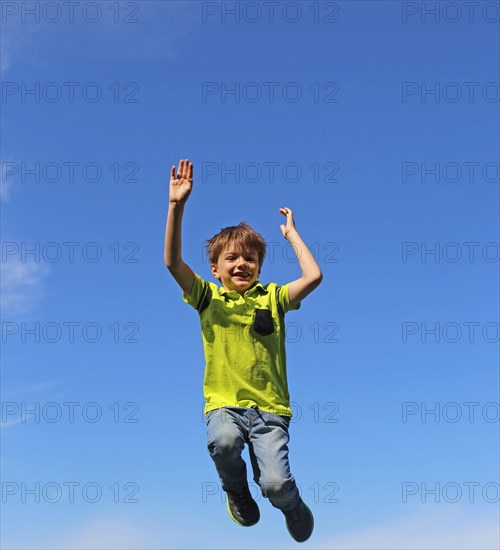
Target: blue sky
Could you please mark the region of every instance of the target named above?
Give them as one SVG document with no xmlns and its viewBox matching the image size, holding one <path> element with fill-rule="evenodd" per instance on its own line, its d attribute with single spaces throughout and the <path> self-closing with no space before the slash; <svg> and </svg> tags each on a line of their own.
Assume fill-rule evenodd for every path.
<svg viewBox="0 0 500 550">
<path fill-rule="evenodd" d="M 295 416 L 291 424 L 290 463 L 304 498 L 315 514 L 316 530 L 304 549 L 495 548 L 499 545 L 498 458 L 499 92 L 498 1 L 471 7 L 467 2 L 279 2 L 273 18 L 250 2 L 157 2 L 98 3 L 81 2 L 72 15 L 50 3 L 26 2 L 35 15 L 24 14 L 15 2 L 2 3 L 1 49 L 2 275 L 2 488 L 1 545 L 8 549 L 103 548 L 295 548 L 280 513 L 250 485 L 261 507 L 261 522 L 250 530 L 237 527 L 227 516 L 216 471 L 206 450 L 202 388 L 204 360 L 198 319 L 162 262 L 170 167 L 184 157 L 195 163 L 194 188 L 184 214 L 183 258 L 200 276 L 212 277 L 201 246 L 223 227 L 246 221 L 264 236 L 272 253 L 264 263 L 261 281 L 286 283 L 300 276 L 300 269 L 281 236 L 279 207 L 291 207 L 301 237 L 317 255 L 324 281 L 286 320 L 289 385 Z M 239 12 L 239 23 L 225 8 Z"/>
</svg>

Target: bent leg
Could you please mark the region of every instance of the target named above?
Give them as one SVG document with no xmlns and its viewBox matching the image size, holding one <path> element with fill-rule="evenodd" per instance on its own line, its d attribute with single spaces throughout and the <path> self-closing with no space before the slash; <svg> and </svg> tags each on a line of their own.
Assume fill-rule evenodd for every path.
<svg viewBox="0 0 500 550">
<path fill-rule="evenodd" d="M 288 447 L 289 438 L 288 429 L 290 420 L 280 416 L 265 412 L 260 410 L 253 423 L 250 433 L 249 449 L 254 473 L 254 481 L 259 484 L 264 497 L 268 498 L 273 506 L 283 511 L 287 511 L 296 507 L 301 498 L 294 478 L 291 473 L 288 456 L 289 452 Z"/>
<path fill-rule="evenodd" d="M 238 421 L 237 414 L 224 408 L 220 408 L 209 412 L 206 417 L 208 444 L 208 450 L 214 462 L 222 484 L 223 491 L 237 491 L 247 484 L 247 475 L 246 464 L 241 457 L 245 442 L 245 435 L 243 427 Z"/>
</svg>

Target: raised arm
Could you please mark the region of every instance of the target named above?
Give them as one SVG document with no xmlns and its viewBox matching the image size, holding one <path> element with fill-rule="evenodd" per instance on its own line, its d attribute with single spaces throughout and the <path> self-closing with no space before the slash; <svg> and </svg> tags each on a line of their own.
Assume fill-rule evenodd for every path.
<svg viewBox="0 0 500 550">
<path fill-rule="evenodd" d="M 297 256 L 300 267 L 302 271 L 302 277 L 289 283 L 289 298 L 291 305 L 295 305 L 302 300 L 316 288 L 321 282 L 323 277 L 320 269 L 313 256 L 301 238 L 295 226 L 292 211 L 286 207 L 279 210 L 282 214 L 286 216 L 286 225 L 280 225 L 283 235 L 292 245 Z"/>
<path fill-rule="evenodd" d="M 186 160 L 180 160 L 177 175 L 175 164 L 171 169 L 171 175 L 169 191 L 169 207 L 166 225 L 164 252 L 164 258 L 165 264 L 174 278 L 186 294 L 190 295 L 194 283 L 195 275 L 191 268 L 182 260 L 181 247 L 182 218 L 184 211 L 184 207 L 191 192 L 193 180 L 193 164 Z"/>
</svg>

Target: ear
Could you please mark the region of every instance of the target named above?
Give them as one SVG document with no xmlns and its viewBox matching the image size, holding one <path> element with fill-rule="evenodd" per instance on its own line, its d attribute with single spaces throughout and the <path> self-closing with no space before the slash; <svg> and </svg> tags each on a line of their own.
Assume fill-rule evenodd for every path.
<svg viewBox="0 0 500 550">
<path fill-rule="evenodd" d="M 217 266 L 216 264 L 210 264 L 210 266 L 212 273 L 216 279 L 220 280 L 220 277 Z"/>
</svg>

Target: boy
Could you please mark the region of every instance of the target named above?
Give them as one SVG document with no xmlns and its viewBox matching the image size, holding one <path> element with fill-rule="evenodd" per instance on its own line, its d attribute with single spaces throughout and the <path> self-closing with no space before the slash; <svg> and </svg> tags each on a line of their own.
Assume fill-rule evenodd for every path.
<svg viewBox="0 0 500 550">
<path fill-rule="evenodd" d="M 289 466 L 287 442 L 291 415 L 286 370 L 284 314 L 288 311 L 299 309 L 301 300 L 319 285 L 322 279 L 320 268 L 297 232 L 290 208 L 279 208 L 286 217 L 286 225 L 280 225 L 284 238 L 293 244 L 302 272 L 302 277 L 281 287 L 272 282 L 264 286 L 258 281 L 266 251 L 265 240 L 245 223 L 225 228 L 207 242 L 211 270 L 222 286 L 205 281 L 181 259 L 181 228 L 184 206 L 192 190 L 193 164 L 186 159 L 180 161 L 177 174 L 175 164 L 171 170 L 168 217 L 166 226 L 164 258 L 166 266 L 183 291 L 183 300 L 199 312 L 206 363 L 204 383 L 205 407 L 209 450 L 227 496 L 227 508 L 230 516 L 238 525 L 249 526 L 256 524 L 260 517 L 259 507 L 249 492 L 245 462 L 241 456 L 244 444 L 248 444 L 255 481 L 271 504 L 283 512 L 290 535 L 298 542 L 306 541 L 312 533 L 314 522 L 312 513 L 302 500 Z"/>
</svg>

